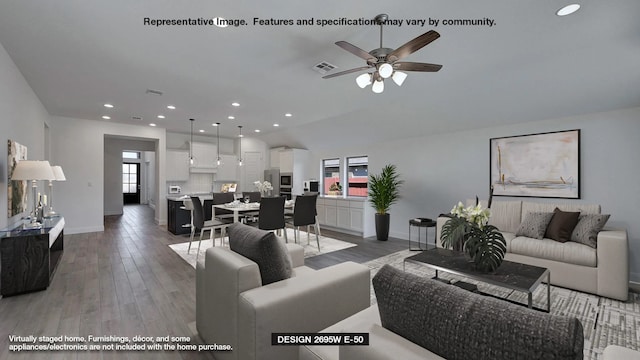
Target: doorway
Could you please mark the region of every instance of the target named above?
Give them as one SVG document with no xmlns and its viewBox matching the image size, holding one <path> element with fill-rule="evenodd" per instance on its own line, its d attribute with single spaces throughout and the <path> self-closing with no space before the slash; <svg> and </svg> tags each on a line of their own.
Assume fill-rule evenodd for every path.
<svg viewBox="0 0 640 360">
<path fill-rule="evenodd" d="M 141 188 L 140 179 L 140 163 L 126 162 L 122 164 L 122 180 L 123 204 L 140 204 L 140 192 Z"/>
</svg>

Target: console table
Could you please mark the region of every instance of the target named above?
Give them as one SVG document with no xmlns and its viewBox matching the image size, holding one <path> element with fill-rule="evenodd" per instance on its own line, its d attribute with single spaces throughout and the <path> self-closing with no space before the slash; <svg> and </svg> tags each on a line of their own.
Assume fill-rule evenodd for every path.
<svg viewBox="0 0 640 360">
<path fill-rule="evenodd" d="M 63 252 L 63 233 L 65 222 L 63 217 L 51 217 L 43 220 L 43 226 L 39 229 L 33 229 L 25 228 L 21 225 L 16 228 L 8 230 L 0 230 L 0 294 L 4 297 L 46 289 L 49 285 Z"/>
</svg>

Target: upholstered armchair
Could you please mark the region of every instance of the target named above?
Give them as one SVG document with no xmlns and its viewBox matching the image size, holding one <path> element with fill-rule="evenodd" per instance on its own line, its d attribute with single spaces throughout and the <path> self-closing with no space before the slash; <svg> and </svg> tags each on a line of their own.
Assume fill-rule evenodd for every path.
<svg viewBox="0 0 640 360">
<path fill-rule="evenodd" d="M 198 263 L 196 285 L 196 325 L 200 336 L 206 344 L 230 344 L 233 351 L 221 351 L 214 354 L 216 359 L 250 360 L 257 359 L 298 359 L 298 346 L 271 346 L 271 334 L 277 332 L 317 332 L 368 307 L 370 303 L 370 271 L 368 267 L 350 261 L 316 271 L 304 265 L 303 248 L 295 244 L 286 244 L 278 238 L 282 246 L 286 246 L 285 255 L 291 262 L 291 277 L 264 285 L 261 270 L 256 262 L 228 248 L 214 247 L 207 250 L 204 263 Z M 235 225 L 229 229 L 232 247 L 233 241 Z M 243 231 L 267 232 L 242 225 L 252 229 Z"/>
</svg>

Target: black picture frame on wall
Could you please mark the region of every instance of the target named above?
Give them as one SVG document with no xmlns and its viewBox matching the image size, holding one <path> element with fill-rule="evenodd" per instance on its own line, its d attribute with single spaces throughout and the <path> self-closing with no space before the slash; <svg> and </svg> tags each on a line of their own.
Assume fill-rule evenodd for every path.
<svg viewBox="0 0 640 360">
<path fill-rule="evenodd" d="M 490 139 L 490 185 L 493 189 L 493 196 L 533 197 L 554 198 L 580 199 L 580 129 L 502 137 Z"/>
</svg>

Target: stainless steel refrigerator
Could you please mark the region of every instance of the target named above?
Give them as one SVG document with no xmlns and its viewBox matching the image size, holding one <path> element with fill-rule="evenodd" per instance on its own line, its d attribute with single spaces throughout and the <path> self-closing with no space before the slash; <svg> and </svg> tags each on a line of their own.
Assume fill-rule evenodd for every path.
<svg viewBox="0 0 640 360">
<path fill-rule="evenodd" d="M 265 181 L 269 181 L 272 185 L 273 188 L 272 193 L 273 196 L 278 196 L 280 193 L 280 173 L 279 169 L 275 168 L 273 168 L 264 171 L 264 179 Z"/>
</svg>

